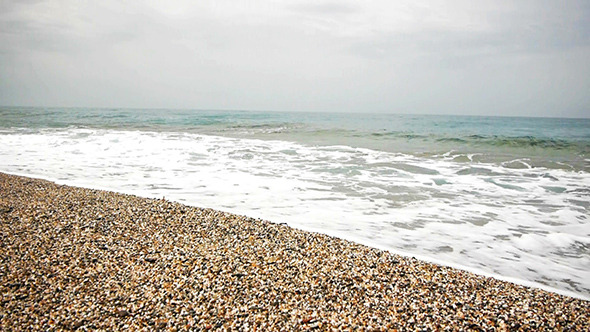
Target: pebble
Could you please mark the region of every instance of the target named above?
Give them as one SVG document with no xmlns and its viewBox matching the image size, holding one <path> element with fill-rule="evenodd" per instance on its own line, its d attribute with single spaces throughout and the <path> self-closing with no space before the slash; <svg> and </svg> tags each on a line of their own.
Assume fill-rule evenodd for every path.
<svg viewBox="0 0 590 332">
<path fill-rule="evenodd" d="M 58 185 L 51 182 L 0 173 L 0 330 L 7 330 L 180 330 L 350 330 L 479 330 L 494 331 L 517 330 L 590 330 L 590 302 L 429 263 L 364 246 L 333 237 L 297 230 L 284 225 L 208 209 L 191 207 L 161 199 L 149 199 L 103 191 Z"/>
</svg>

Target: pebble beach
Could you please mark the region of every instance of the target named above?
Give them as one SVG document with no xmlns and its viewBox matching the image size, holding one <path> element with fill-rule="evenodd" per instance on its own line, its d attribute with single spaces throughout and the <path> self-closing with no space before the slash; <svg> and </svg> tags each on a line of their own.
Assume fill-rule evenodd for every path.
<svg viewBox="0 0 590 332">
<path fill-rule="evenodd" d="M 104 191 L 59 185 L 52 182 L 0 173 L 0 330 L 180 330 L 401 330 L 464 330 L 487 331 L 526 330 L 590 330 L 590 302 L 426 262 L 357 244 L 333 237 L 294 229 L 285 225 L 213 210 L 188 206 L 162 199 L 150 199 Z"/>
</svg>

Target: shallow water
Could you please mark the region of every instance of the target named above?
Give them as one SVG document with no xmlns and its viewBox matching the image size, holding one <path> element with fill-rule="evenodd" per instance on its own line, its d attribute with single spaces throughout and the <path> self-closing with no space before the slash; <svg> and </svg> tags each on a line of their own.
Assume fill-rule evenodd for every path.
<svg viewBox="0 0 590 332">
<path fill-rule="evenodd" d="M 589 120 L 421 116 L 190 111 L 55 109 L 0 109 L 0 171 L 47 178 L 66 184 L 106 189 L 152 197 L 164 197 L 192 205 L 214 208 L 288 224 L 295 227 L 330 234 L 392 251 L 525 283 L 537 283 L 583 297 L 590 297 L 590 179 L 588 154 L 590 126 Z"/>
</svg>

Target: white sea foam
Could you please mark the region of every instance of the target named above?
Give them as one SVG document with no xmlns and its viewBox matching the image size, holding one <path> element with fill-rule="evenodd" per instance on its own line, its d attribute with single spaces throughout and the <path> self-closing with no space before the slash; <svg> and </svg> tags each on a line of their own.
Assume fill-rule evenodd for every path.
<svg viewBox="0 0 590 332">
<path fill-rule="evenodd" d="M 308 146 L 290 142 L 231 138 L 185 133 L 72 129 L 41 131 L 24 133 L 13 130 L 0 134 L 0 171 L 52 179 L 60 183 L 112 190 L 144 196 L 170 199 L 193 205 L 214 208 L 288 224 L 301 229 L 321 232 L 357 241 L 369 245 L 495 276 L 573 293 L 579 297 L 590 297 L 590 234 L 588 208 L 590 193 L 590 174 L 559 169 L 533 168 L 523 160 L 514 160 L 529 167 L 510 167 L 506 165 L 458 161 L 454 152 L 430 158 L 341 146 Z"/>
</svg>

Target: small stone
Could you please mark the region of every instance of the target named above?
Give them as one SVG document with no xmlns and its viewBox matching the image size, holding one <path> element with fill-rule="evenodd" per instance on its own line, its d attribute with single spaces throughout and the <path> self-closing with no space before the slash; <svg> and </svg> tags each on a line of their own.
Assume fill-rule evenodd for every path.
<svg viewBox="0 0 590 332">
<path fill-rule="evenodd" d="M 74 323 L 73 323 L 71 327 L 73 328 L 71 329 L 75 329 L 74 330 L 79 328 L 83 326 L 84 325 L 84 321 L 78 321 Z"/>
<path fill-rule="evenodd" d="M 119 309 L 116 311 L 116 315 L 120 317 L 126 317 L 130 315 L 129 311 L 123 309 Z"/>
</svg>

